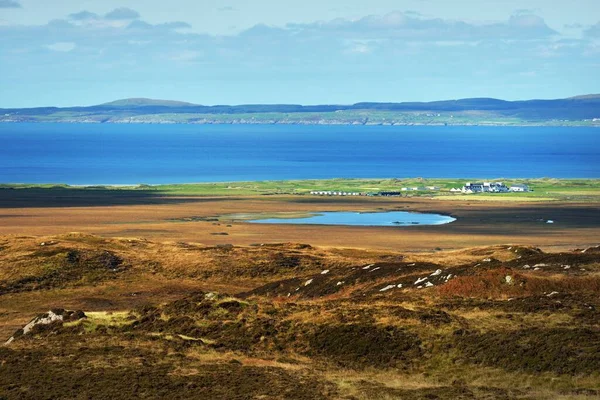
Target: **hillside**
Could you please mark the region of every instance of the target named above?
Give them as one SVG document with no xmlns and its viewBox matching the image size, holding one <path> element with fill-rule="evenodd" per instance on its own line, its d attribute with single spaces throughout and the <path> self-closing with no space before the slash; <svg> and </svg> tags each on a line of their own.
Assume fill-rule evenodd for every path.
<svg viewBox="0 0 600 400">
<path fill-rule="evenodd" d="M 164 123 L 209 124 L 317 124 L 339 125 L 348 124 L 381 125 L 575 125 L 600 126 L 600 95 L 586 95 L 565 99 L 545 100 L 509 101 L 487 98 L 478 98 L 428 102 L 379 103 L 375 102 L 364 102 L 351 105 L 313 105 L 275 104 L 223 105 L 205 106 L 175 101 L 135 98 L 119 100 L 95 106 L 62 108 L 50 107 L 19 109 L 0 109 L 0 122 L 76 122 L 99 123 Z"/>
<path fill-rule="evenodd" d="M 0 398 L 70 398 L 75 391 L 82 398 L 126 399 L 130 398 L 335 399 L 594 399 L 600 395 L 598 368 L 600 361 L 600 249 L 594 247 L 548 254 L 534 247 L 511 245 L 473 248 L 444 252 L 407 254 L 369 250 L 324 248 L 295 243 L 275 243 L 252 246 L 209 246 L 186 242 L 162 243 L 139 238 L 107 239 L 91 235 L 71 234 L 48 237 L 0 237 L 0 334 L 10 342 L 0 348 Z"/>
<path fill-rule="evenodd" d="M 194 104 L 185 102 L 178 101 L 164 100 L 160 100 L 144 98 L 130 98 L 126 99 L 122 99 L 99 105 L 101 107 L 111 108 L 112 107 L 118 107 L 122 108 L 135 107 L 160 106 L 169 107 L 183 107 L 194 106 Z"/>
<path fill-rule="evenodd" d="M 590 94 L 589 95 L 585 95 L 575 96 L 568 99 L 577 100 L 591 100 L 600 99 L 600 94 Z"/>
</svg>

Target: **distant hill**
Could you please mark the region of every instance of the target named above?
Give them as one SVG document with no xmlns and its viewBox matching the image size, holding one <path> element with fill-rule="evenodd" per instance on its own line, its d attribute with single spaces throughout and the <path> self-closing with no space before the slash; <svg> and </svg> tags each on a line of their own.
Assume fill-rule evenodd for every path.
<svg viewBox="0 0 600 400">
<path fill-rule="evenodd" d="M 145 98 L 129 98 L 127 99 L 123 99 L 110 102 L 99 105 L 99 106 L 104 107 L 140 107 L 153 106 L 176 107 L 180 107 L 195 106 L 195 104 L 190 103 L 186 102 L 167 100 L 161 100 Z"/>
<path fill-rule="evenodd" d="M 239 123 L 276 124 L 364 124 L 409 125 L 413 124 L 432 125 L 471 125 L 476 124 L 499 125 L 600 125 L 600 95 L 590 94 L 565 99 L 510 101 L 491 98 L 474 98 L 428 102 L 408 102 L 396 103 L 364 102 L 348 105 L 249 104 L 243 105 L 221 105 L 207 106 L 178 101 L 137 98 L 124 99 L 89 107 L 70 107 L 64 108 L 50 107 L 19 109 L 0 109 L 0 122 L 83 122 L 112 123 L 184 123 L 207 124 Z"/>
<path fill-rule="evenodd" d="M 593 100 L 600 99 L 600 94 L 590 94 L 586 95 L 583 95 L 571 97 L 568 99 L 573 100 Z"/>
</svg>

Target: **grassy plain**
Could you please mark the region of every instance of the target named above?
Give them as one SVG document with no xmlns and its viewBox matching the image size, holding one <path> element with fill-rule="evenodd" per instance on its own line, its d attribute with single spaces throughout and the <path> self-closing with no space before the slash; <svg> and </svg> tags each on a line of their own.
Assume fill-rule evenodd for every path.
<svg viewBox="0 0 600 400">
<path fill-rule="evenodd" d="M 526 179 L 499 178 L 489 179 L 476 178 L 466 179 L 390 178 L 384 179 L 341 179 L 229 182 L 153 185 L 85 186 L 72 186 L 60 184 L 0 184 L 0 189 L 26 189 L 34 195 L 44 195 L 46 190 L 56 190 L 57 195 L 62 190 L 77 190 L 94 193 L 105 193 L 110 194 L 114 191 L 131 192 L 146 192 L 153 195 L 170 196 L 239 196 L 284 194 L 305 195 L 313 191 L 335 191 L 358 192 L 399 191 L 402 187 L 411 188 L 416 187 L 422 189 L 417 191 L 408 191 L 402 195 L 415 196 L 459 196 L 450 192 L 450 188 L 460 188 L 467 182 L 486 181 L 501 181 L 509 185 L 523 183 L 529 185 L 533 191 L 524 193 L 476 194 L 467 197 L 475 199 L 479 198 L 520 199 L 540 198 L 542 200 L 551 200 L 596 201 L 600 200 L 600 179 L 554 179 L 550 178 Z M 438 186 L 441 190 L 426 190 L 427 186 Z"/>
</svg>

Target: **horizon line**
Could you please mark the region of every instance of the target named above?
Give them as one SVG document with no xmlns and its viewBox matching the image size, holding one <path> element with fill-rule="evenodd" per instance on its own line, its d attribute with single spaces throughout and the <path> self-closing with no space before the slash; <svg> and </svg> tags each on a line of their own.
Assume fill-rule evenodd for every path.
<svg viewBox="0 0 600 400">
<path fill-rule="evenodd" d="M 232 103 L 228 104 L 222 103 L 207 104 L 195 103 L 183 100 L 178 100 L 148 97 L 127 97 L 96 104 L 60 106 L 52 105 L 46 105 L 23 107 L 0 106 L 0 109 L 7 110 L 27 109 L 50 108 L 81 108 L 105 106 L 111 106 L 111 103 L 115 103 L 132 100 L 174 103 L 171 107 L 228 107 L 251 106 L 261 105 L 262 106 L 297 106 L 306 107 L 329 106 L 352 106 L 360 104 L 424 104 L 442 102 L 448 102 L 468 100 L 493 100 L 511 103 L 514 102 L 537 101 L 578 100 L 589 98 L 600 98 L 600 93 L 586 93 L 567 97 L 541 98 L 525 98 L 514 100 L 509 100 L 493 97 L 467 97 L 448 99 L 443 99 L 424 101 L 362 101 L 346 103 L 318 103 L 306 104 L 290 102 L 263 103 L 257 102 L 240 103 L 236 104 Z M 160 106 L 166 105 L 156 104 L 138 105 L 132 104 L 131 107 Z M 114 105 L 114 107 L 126 107 L 129 105 Z"/>
</svg>

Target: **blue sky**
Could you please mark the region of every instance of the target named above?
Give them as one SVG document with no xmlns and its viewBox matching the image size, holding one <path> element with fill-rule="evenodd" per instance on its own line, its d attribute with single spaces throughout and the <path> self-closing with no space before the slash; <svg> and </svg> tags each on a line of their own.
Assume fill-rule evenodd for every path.
<svg viewBox="0 0 600 400">
<path fill-rule="evenodd" d="M 351 103 L 362 101 L 423 101 L 472 97 L 493 97 L 506 99 L 557 98 L 600 92 L 600 1 L 596 0 L 406 0 L 343 0 L 253 0 L 164 0 L 0 0 L 0 107 L 91 105 L 127 97 L 145 97 L 180 100 L 203 104 L 288 103 L 306 104 Z"/>
</svg>

